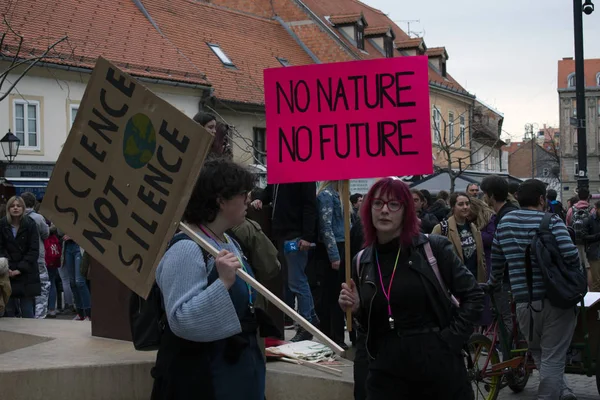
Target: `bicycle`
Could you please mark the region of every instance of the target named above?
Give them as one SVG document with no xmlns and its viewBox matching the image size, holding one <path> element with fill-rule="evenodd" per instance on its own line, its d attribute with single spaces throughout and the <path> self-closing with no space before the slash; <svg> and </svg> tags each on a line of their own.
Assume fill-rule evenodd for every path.
<svg viewBox="0 0 600 400">
<path fill-rule="evenodd" d="M 492 322 L 483 333 L 474 333 L 470 338 L 464 351 L 469 379 L 474 386 L 475 400 L 494 400 L 498 397 L 500 390 L 508 386 L 513 392 L 518 393 L 524 390 L 531 372 L 535 367 L 532 356 L 526 348 L 519 348 L 526 341 L 520 340 L 518 326 L 516 319 L 516 305 L 511 301 L 511 316 L 512 328 L 510 336 L 498 309 L 494 296 L 490 294 L 494 318 Z M 500 361 L 500 353 L 504 354 L 508 355 L 507 360 Z M 485 360 L 480 360 L 480 356 L 485 356 Z"/>
</svg>

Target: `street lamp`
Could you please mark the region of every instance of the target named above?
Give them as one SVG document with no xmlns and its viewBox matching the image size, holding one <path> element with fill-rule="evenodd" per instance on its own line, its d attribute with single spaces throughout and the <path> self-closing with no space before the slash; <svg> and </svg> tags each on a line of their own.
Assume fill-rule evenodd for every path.
<svg viewBox="0 0 600 400">
<path fill-rule="evenodd" d="M 582 0 L 573 0 L 574 16 L 575 71 L 576 91 L 577 123 L 578 155 L 578 164 L 579 168 L 578 177 L 578 190 L 589 187 L 589 180 L 587 174 L 587 148 L 586 125 L 585 85 L 584 62 L 583 29 L 583 13 L 590 15 L 594 10 L 594 6 L 591 0 L 586 0 L 582 5 Z"/>
<path fill-rule="evenodd" d="M 12 163 L 18 154 L 18 152 L 20 145 L 20 141 L 17 136 L 12 133 L 9 129 L 5 136 L 0 140 L 0 144 L 5 157 L 8 161 L 8 164 L 12 164 Z"/>
</svg>

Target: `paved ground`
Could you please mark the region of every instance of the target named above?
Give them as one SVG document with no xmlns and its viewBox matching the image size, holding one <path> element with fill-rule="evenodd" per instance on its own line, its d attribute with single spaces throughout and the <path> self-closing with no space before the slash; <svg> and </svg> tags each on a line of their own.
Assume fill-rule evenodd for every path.
<svg viewBox="0 0 600 400">
<path fill-rule="evenodd" d="M 566 375 L 570 386 L 579 399 L 577 400 L 598 400 L 600 397 L 597 390 L 595 377 L 590 377 L 578 375 Z M 539 382 L 539 373 L 534 371 L 533 375 L 529 380 L 528 384 L 524 392 L 517 394 L 513 393 L 509 388 L 504 388 L 500 393 L 497 400 L 537 400 L 537 389 Z"/>
</svg>

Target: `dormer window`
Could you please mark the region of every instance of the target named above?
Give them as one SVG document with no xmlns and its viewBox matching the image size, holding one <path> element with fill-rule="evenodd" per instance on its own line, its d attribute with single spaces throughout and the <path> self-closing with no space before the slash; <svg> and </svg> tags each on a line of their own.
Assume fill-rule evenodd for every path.
<svg viewBox="0 0 600 400">
<path fill-rule="evenodd" d="M 441 73 L 442 77 L 447 78 L 447 65 L 445 60 L 444 59 L 441 63 Z"/>
<path fill-rule="evenodd" d="M 215 44 L 208 43 L 208 45 L 215 54 L 224 65 L 226 66 L 235 68 L 234 64 L 231 60 L 220 47 L 219 45 Z"/>
<path fill-rule="evenodd" d="M 356 22 L 355 31 L 355 40 L 357 48 L 361 50 L 364 50 L 364 25 L 361 18 Z"/>
<path fill-rule="evenodd" d="M 596 76 L 596 86 L 599 86 L 600 88 L 600 72 L 598 72 Z"/>
<path fill-rule="evenodd" d="M 577 85 L 576 84 L 575 74 L 573 73 L 568 76 L 568 86 L 569 88 L 573 88 Z"/>
</svg>

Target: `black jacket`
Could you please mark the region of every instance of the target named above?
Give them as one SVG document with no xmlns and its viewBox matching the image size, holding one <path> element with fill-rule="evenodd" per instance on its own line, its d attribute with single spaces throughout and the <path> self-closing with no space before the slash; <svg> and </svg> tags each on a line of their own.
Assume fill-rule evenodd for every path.
<svg viewBox="0 0 600 400">
<path fill-rule="evenodd" d="M 588 220 L 588 234 L 585 238 L 585 242 L 587 245 L 587 258 L 591 261 L 595 261 L 600 259 L 600 219 L 595 212 Z"/>
<path fill-rule="evenodd" d="M 442 278 L 448 289 L 460 301 L 460 308 L 455 309 L 441 287 L 432 268 L 427 260 L 423 246 L 428 239 L 424 234 L 419 234 L 413 241 L 413 247 L 419 251 L 412 251 L 409 263 L 410 267 L 420 273 L 429 298 L 439 323 L 441 337 L 453 351 L 459 352 L 472 334 L 474 325 L 478 320 L 483 310 L 484 293 L 473 276 L 455 254 L 453 246 L 447 238 L 437 235 L 428 236 Z M 373 345 L 369 336 L 370 310 L 372 301 L 379 289 L 379 282 L 375 265 L 373 246 L 368 246 L 362 254 L 360 261 L 360 279 L 356 267 L 356 260 L 353 261 L 352 271 L 354 282 L 359 282 L 360 307 L 357 315 L 357 319 L 363 330 L 367 332 L 367 349 Z"/>
<path fill-rule="evenodd" d="M 433 230 L 435 226 L 439 224 L 440 221 L 436 218 L 436 216 L 428 212 L 426 212 L 422 211 L 418 216 L 420 218 L 421 222 L 421 232 L 426 234 L 430 234 Z"/>
<path fill-rule="evenodd" d="M 288 240 L 299 238 L 312 243 L 316 243 L 317 237 L 317 212 L 316 185 L 312 182 L 307 183 L 296 183 L 273 185 L 268 185 L 262 195 L 260 200 L 265 204 L 273 203 L 272 230 L 272 238 L 278 240 Z"/>
<path fill-rule="evenodd" d="M 498 212 L 496 216 L 496 225 L 497 227 L 500 223 L 501 219 L 507 214 L 512 211 L 519 210 L 519 207 L 508 201 L 503 205 L 503 206 Z"/>
<path fill-rule="evenodd" d="M 36 224 L 30 217 L 24 216 L 21 221 L 16 237 L 13 237 L 12 228 L 5 217 L 0 220 L 0 257 L 6 257 L 9 261 L 9 268 L 13 271 L 17 270 L 22 273 L 18 276 L 11 278 L 12 296 L 17 297 L 32 297 L 40 295 L 41 291 L 41 286 L 38 266 L 39 246 L 38 232 Z"/>
<path fill-rule="evenodd" d="M 451 213 L 451 209 L 446 204 L 443 200 L 436 200 L 431 207 L 430 207 L 425 211 L 430 214 L 436 217 L 439 223 L 440 222 L 448 218 L 450 213 Z"/>
</svg>

